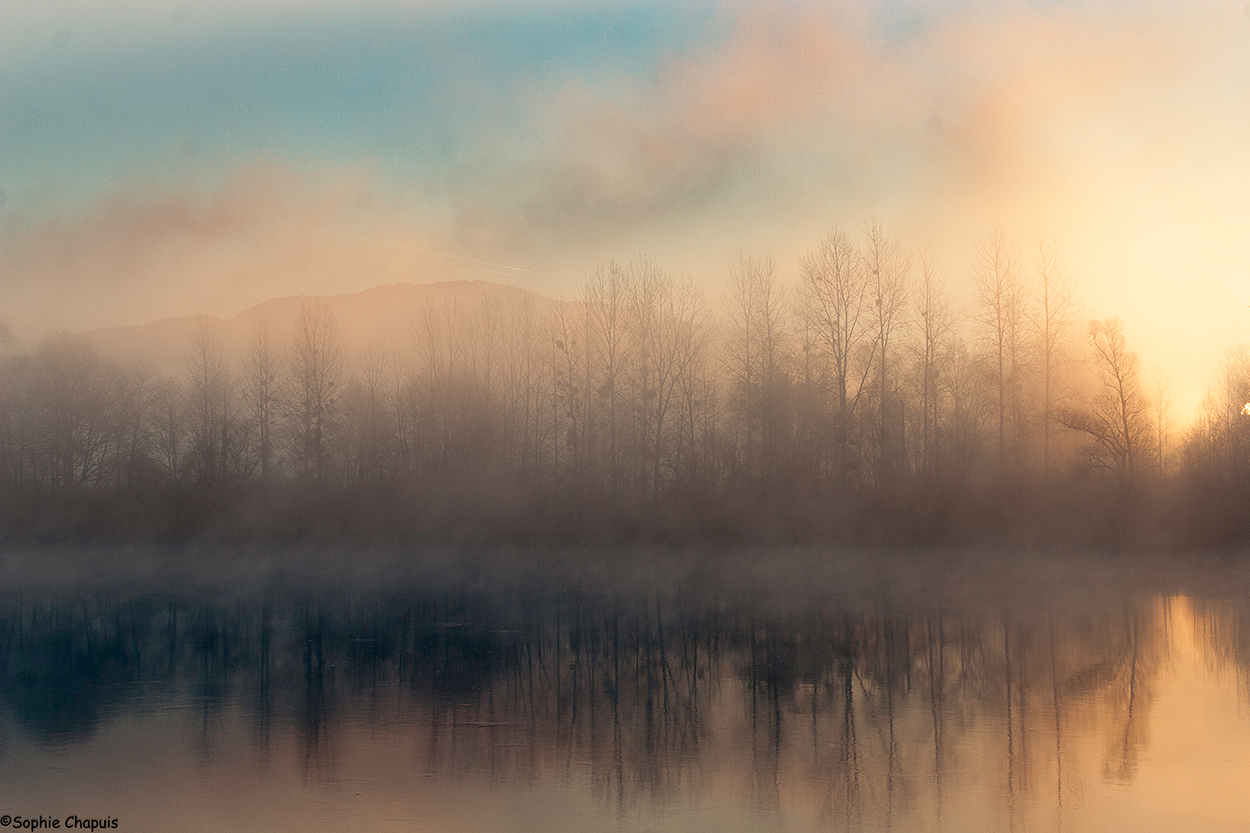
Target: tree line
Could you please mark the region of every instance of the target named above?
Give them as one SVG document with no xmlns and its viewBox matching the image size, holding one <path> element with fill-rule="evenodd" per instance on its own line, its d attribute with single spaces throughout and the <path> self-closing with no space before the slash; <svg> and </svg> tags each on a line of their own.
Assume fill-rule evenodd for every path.
<svg viewBox="0 0 1250 833">
<path fill-rule="evenodd" d="M 1081 322 L 1081 309 L 1052 242 L 1040 241 L 1029 257 L 995 225 L 977 243 L 972 298 L 957 306 L 934 256 L 910 253 L 875 222 L 856 237 L 833 227 L 802 257 L 796 285 L 784 287 L 770 257 L 741 256 L 730 269 L 719 299 L 646 257 L 596 268 L 569 302 L 489 294 L 474 304 L 431 303 L 414 315 L 408 342 L 350 348 L 329 304 L 309 298 L 291 322 L 260 321 L 241 357 L 228 356 L 209 319 L 199 319 L 179 377 L 105 360 L 79 337 L 57 333 L 0 365 L 0 471 L 12 528 L 27 526 L 49 506 L 102 503 L 111 508 L 78 523 L 86 529 L 127 505 L 142 516 L 136 528 L 161 527 L 160 512 L 187 514 L 195 530 L 223 517 L 250 530 L 334 528 L 397 532 L 487 530 L 503 536 L 805 538 L 825 536 L 939 542 L 1007 527 L 1117 537 L 1159 505 L 1227 516 L 1168 521 L 1238 537 L 1237 502 L 1250 494 L 1250 358 L 1232 353 L 1190 430 L 1176 438 L 1166 382 L 1147 383 L 1118 319 Z"/>
</svg>

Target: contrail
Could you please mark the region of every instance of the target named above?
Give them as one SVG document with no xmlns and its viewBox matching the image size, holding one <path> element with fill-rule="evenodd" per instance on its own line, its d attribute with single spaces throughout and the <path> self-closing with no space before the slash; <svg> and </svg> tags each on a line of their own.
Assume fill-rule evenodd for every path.
<svg viewBox="0 0 1250 833">
<path fill-rule="evenodd" d="M 284 224 L 303 229 L 316 231 L 372 243 L 421 252 L 454 259 L 486 266 L 492 266 L 535 275 L 542 275 L 542 273 L 531 269 L 476 259 L 449 253 L 432 250 L 394 242 L 360 236 L 324 228 L 310 226 L 289 222 L 285 222 Z"/>
</svg>

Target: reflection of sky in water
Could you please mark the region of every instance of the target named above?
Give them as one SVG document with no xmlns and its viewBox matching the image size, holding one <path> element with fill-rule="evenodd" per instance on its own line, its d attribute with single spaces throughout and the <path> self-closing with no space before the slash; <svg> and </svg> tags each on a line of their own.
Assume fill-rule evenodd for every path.
<svg viewBox="0 0 1250 833">
<path fill-rule="evenodd" d="M 609 598 L 580 594 L 539 604 L 501 597 L 427 595 L 206 605 L 151 597 L 127 602 L 97 598 L 8 605 L 3 612 L 3 741 L 0 773 L 7 813 L 113 815 L 126 830 L 248 829 L 615 830 L 1042 829 L 1231 830 L 1244 813 L 1238 788 L 1250 774 L 1250 722 L 1246 721 L 1247 619 L 1244 607 L 1143 596 L 1119 605 L 1018 614 L 826 608 L 800 613 L 651 596 Z"/>
</svg>

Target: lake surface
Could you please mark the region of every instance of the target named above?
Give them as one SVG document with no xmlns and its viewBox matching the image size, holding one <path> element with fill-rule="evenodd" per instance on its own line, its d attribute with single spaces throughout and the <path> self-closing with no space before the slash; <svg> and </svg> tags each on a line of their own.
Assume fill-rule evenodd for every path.
<svg viewBox="0 0 1250 833">
<path fill-rule="evenodd" d="M 103 580 L 79 554 L 42 570 L 29 558 L 0 595 L 0 813 L 28 818 L 116 820 L 120 831 L 885 831 L 1233 831 L 1250 827 L 1250 596 L 1240 560 L 1026 561 L 986 568 L 979 558 L 915 560 L 809 553 L 773 568 L 768 554 L 739 555 L 722 569 L 713 558 L 675 566 L 659 557 L 605 574 L 586 568 L 612 553 L 589 554 L 557 569 L 524 569 L 525 555 L 511 554 L 506 579 L 489 570 L 489 560 L 409 568 L 393 560 L 366 574 L 292 568 L 242 575 L 164 566 Z"/>
</svg>

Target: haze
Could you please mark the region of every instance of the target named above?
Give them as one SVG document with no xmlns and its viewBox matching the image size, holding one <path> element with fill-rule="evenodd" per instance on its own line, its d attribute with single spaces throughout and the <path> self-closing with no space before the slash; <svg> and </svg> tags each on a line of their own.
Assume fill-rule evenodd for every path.
<svg viewBox="0 0 1250 833">
<path fill-rule="evenodd" d="M 231 315 L 270 296 L 353 291 L 384 283 L 486 277 L 552 295 L 570 295 L 595 265 L 644 253 L 716 290 L 739 253 L 773 252 L 782 284 L 798 282 L 798 257 L 834 222 L 853 229 L 872 216 L 909 249 L 932 248 L 956 290 L 966 287 L 974 258 L 972 240 L 997 219 L 1025 251 L 1039 233 L 1054 238 L 1092 318 L 1119 315 L 1146 365 L 1172 377 L 1178 416 L 1187 421 L 1221 351 L 1249 334 L 1249 256 L 1243 244 L 1250 176 L 1250 17 L 1243 2 L 874 3 L 357 4 L 348 12 L 326 3 L 270 2 L 255 4 L 112 3 L 106 13 L 87 3 L 12 4 L 0 24 L 0 316 L 28 342 L 53 329 L 140 323 L 176 313 Z M 533 271 L 508 269 L 343 237 L 350 234 Z"/>
<path fill-rule="evenodd" d="M 624 0 L 181 0 L 0 2 L 0 826 L 110 829 L 491 830 L 1239 830 L 1250 763 L 1250 348 L 1250 3 L 1104 0 Z"/>
</svg>

